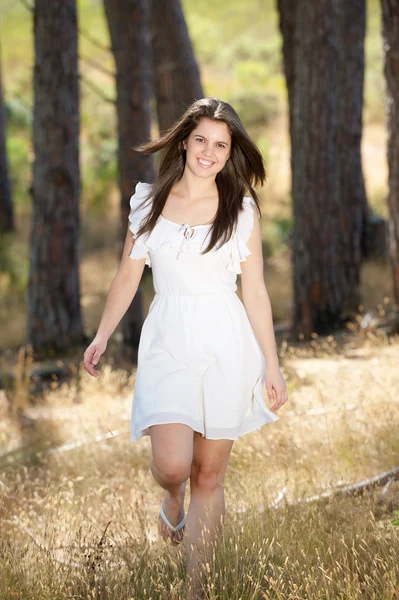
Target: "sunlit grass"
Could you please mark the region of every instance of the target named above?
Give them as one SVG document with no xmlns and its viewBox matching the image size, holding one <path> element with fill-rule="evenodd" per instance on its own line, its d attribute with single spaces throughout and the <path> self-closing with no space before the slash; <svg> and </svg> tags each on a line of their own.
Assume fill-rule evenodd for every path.
<svg viewBox="0 0 399 600">
<path fill-rule="evenodd" d="M 329 501 L 258 511 L 252 500 L 245 515 L 233 513 L 229 506 L 224 536 L 214 553 L 210 547 L 203 598 L 217 600 L 250 599 L 345 598 L 354 600 L 395 598 L 398 572 L 397 555 L 399 548 L 397 531 L 388 518 L 376 518 L 376 500 L 371 494 L 360 497 L 336 498 Z M 183 598 L 184 570 L 184 555 L 180 550 L 172 551 L 157 542 L 151 543 L 145 534 L 148 523 L 148 515 L 142 502 L 119 498 L 107 484 L 87 495 L 86 500 L 78 504 L 73 484 L 64 483 L 64 501 L 48 502 L 46 508 L 47 523 L 40 527 L 44 532 L 41 539 L 32 540 L 22 528 L 36 526 L 38 519 L 28 514 L 21 517 L 21 526 L 7 518 L 0 543 L 2 558 L 0 569 L 0 593 L 2 599 L 19 598 L 24 600 L 64 598 L 145 599 Z M 103 510 L 106 503 L 113 506 L 112 514 Z"/>
<path fill-rule="evenodd" d="M 348 495 L 337 495 L 311 502 L 297 502 L 339 485 L 354 483 L 388 470 L 398 464 L 399 444 L 397 436 L 399 339 L 370 333 L 326 338 L 315 337 L 312 344 L 280 344 L 281 361 L 291 397 L 280 413 L 280 420 L 236 441 L 225 480 L 226 504 L 225 530 L 216 552 L 209 550 L 203 597 L 209 600 L 260 599 L 396 599 L 398 528 L 392 524 L 397 507 L 398 482 L 392 481 L 382 495 L 382 487 Z M 101 378 L 94 380 L 81 369 L 73 371 L 69 381 L 50 384 L 40 397 L 15 414 L 6 407 L 15 402 L 24 385 L 22 377 L 0 397 L 0 555 L 0 598 L 24 600 L 74 598 L 184 600 L 185 562 L 181 549 L 167 549 L 158 539 L 155 523 L 163 493 L 149 474 L 150 446 L 148 438 L 131 444 L 128 432 L 135 372 L 121 367 L 114 358 L 100 361 Z M 29 353 L 20 353 L 19 372 L 29 369 Z"/>
</svg>

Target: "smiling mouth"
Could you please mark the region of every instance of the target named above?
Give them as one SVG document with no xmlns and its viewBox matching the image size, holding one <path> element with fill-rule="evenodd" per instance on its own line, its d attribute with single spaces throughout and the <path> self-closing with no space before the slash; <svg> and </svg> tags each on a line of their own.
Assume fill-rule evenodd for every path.
<svg viewBox="0 0 399 600">
<path fill-rule="evenodd" d="M 212 167 L 215 163 L 211 161 L 206 161 L 208 160 L 197 158 L 198 162 L 202 168 L 208 168 Z"/>
</svg>

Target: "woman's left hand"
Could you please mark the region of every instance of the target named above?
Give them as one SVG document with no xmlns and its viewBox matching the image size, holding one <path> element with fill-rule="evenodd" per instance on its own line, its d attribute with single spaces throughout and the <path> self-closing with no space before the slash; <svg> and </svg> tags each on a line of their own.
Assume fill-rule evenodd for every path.
<svg viewBox="0 0 399 600">
<path fill-rule="evenodd" d="M 275 403 L 270 409 L 273 413 L 280 409 L 283 404 L 288 400 L 288 394 L 286 384 L 280 368 L 278 364 L 267 366 L 267 369 L 265 383 L 268 397 L 270 402 Z"/>
</svg>

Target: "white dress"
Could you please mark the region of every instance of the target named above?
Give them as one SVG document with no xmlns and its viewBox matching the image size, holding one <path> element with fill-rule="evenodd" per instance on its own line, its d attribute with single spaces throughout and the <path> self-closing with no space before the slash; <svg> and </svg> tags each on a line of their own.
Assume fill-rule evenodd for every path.
<svg viewBox="0 0 399 600">
<path fill-rule="evenodd" d="M 155 294 L 142 328 L 139 344 L 131 423 L 131 440 L 136 440 L 149 433 L 148 427 L 155 424 L 183 423 L 210 439 L 234 439 L 280 418 L 265 405 L 263 390 L 266 372 L 266 363 L 243 304 L 236 293 L 237 274 L 242 273 L 240 265 L 250 253 L 246 243 L 252 231 L 255 204 L 250 197 L 244 197 L 237 226 L 230 240 L 221 247 L 201 256 L 200 251 L 205 248 L 209 238 L 205 238 L 211 226 L 180 224 L 160 216 L 152 232 L 136 237 L 139 226 L 148 209 L 140 206 L 151 190 L 151 184 L 138 183 L 135 194 L 130 199 L 130 228 L 136 240 L 129 257 L 133 259 L 145 258 L 152 271 Z"/>
</svg>

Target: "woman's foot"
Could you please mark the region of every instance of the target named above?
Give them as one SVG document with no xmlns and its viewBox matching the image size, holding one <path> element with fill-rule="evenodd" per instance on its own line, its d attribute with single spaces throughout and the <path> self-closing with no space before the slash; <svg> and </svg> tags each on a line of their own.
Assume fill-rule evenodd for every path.
<svg viewBox="0 0 399 600">
<path fill-rule="evenodd" d="M 162 538 L 170 541 L 174 544 L 178 544 L 182 541 L 184 532 L 184 519 L 185 515 L 184 506 L 186 483 L 183 483 L 175 494 L 167 491 L 163 500 L 161 507 L 161 511 L 158 520 L 159 528 L 159 532 Z M 177 531 L 173 529 L 177 527 Z"/>
</svg>

